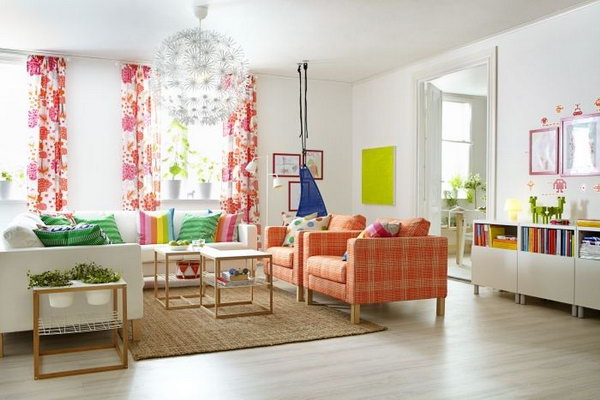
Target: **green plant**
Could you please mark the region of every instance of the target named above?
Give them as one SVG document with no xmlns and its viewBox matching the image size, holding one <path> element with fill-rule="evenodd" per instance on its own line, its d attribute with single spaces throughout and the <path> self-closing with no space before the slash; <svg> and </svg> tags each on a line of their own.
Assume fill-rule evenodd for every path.
<svg viewBox="0 0 600 400">
<path fill-rule="evenodd" d="M 196 151 L 192 150 L 188 139 L 188 128 L 184 125 L 174 119 L 166 133 L 171 139 L 171 143 L 166 150 L 167 156 L 162 161 L 168 163 L 168 173 L 163 174 L 165 179 L 171 177 L 174 181 L 177 177 L 188 178 L 189 160 L 189 155 L 196 154 Z"/>
<path fill-rule="evenodd" d="M 479 190 L 483 191 L 485 195 L 486 187 L 484 181 L 483 183 L 479 174 L 471 174 L 468 179 L 464 183 L 464 187 L 467 191 L 467 201 L 470 203 L 474 203 L 474 208 L 477 209 L 477 198 L 478 200 L 477 191 Z"/>
<path fill-rule="evenodd" d="M 1 181 L 12 182 L 13 180 L 13 175 L 6 171 L 0 171 L 0 179 Z"/>
<path fill-rule="evenodd" d="M 88 284 L 95 284 L 117 282 L 120 278 L 120 274 L 93 262 L 81 263 L 75 265 L 69 272 L 70 278 L 74 280 L 80 280 Z"/>
<path fill-rule="evenodd" d="M 51 271 L 46 271 L 42 273 L 38 274 L 31 274 L 28 270 L 27 276 L 29 280 L 28 289 L 35 287 L 56 287 L 69 286 L 73 283 L 70 282 L 70 273 L 64 271 L 55 270 Z"/>
<path fill-rule="evenodd" d="M 202 183 L 213 182 L 218 182 L 220 179 L 218 164 L 216 161 L 204 156 L 202 156 L 198 158 L 198 161 L 193 166 L 195 170 L 198 182 Z"/>
<path fill-rule="evenodd" d="M 463 179 L 458 173 L 447 182 L 451 186 L 452 190 L 446 190 L 443 192 L 444 196 L 444 200 L 445 200 L 448 207 L 455 207 L 458 203 L 458 192 L 463 186 Z"/>
</svg>

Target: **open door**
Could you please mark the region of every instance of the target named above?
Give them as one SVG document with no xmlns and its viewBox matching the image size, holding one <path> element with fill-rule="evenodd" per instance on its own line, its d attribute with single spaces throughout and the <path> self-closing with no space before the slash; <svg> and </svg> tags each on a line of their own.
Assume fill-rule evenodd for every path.
<svg viewBox="0 0 600 400">
<path fill-rule="evenodd" d="M 430 233 L 433 235 L 441 235 L 441 169 L 442 147 L 441 143 L 442 127 L 442 91 L 430 82 L 426 82 L 424 90 L 425 110 L 424 126 L 425 130 L 424 147 L 425 151 L 424 164 L 424 196 L 422 208 L 425 217 L 431 222 Z"/>
</svg>

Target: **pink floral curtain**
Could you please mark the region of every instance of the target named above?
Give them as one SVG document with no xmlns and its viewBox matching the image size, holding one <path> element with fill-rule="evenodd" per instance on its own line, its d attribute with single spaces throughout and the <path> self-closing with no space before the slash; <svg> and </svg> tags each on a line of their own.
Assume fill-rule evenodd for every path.
<svg viewBox="0 0 600 400">
<path fill-rule="evenodd" d="M 133 64 L 126 64 L 121 66 L 121 97 L 123 142 L 122 157 L 122 209 L 127 210 L 155 210 L 160 204 L 160 140 L 158 130 L 153 122 L 153 107 L 150 92 L 150 67 Z"/>
<path fill-rule="evenodd" d="M 225 141 L 223 157 L 223 169 L 222 178 L 223 184 L 221 196 L 221 208 L 228 213 L 243 213 L 245 222 L 257 225 L 260 234 L 259 211 L 259 200 L 258 193 L 259 183 L 258 179 L 259 173 L 249 174 L 245 169 L 246 165 L 257 156 L 257 146 L 258 142 L 256 116 L 256 80 L 254 76 L 248 76 L 246 95 L 235 113 L 230 116 L 224 127 L 224 133 Z"/>
<path fill-rule="evenodd" d="M 66 208 L 68 188 L 67 135 L 65 107 L 65 75 L 66 63 L 63 58 L 30 55 L 27 60 L 27 69 L 29 76 L 29 99 L 28 126 L 30 130 L 30 151 L 27 169 L 27 189 L 28 207 L 31 212 L 50 211 L 60 211 Z"/>
</svg>

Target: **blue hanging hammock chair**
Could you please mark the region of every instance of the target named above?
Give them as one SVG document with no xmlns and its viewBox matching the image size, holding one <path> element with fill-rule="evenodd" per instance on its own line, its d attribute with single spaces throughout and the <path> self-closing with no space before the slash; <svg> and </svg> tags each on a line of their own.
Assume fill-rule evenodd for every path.
<svg viewBox="0 0 600 400">
<path fill-rule="evenodd" d="M 298 70 L 300 85 L 300 135 L 302 146 L 302 154 L 303 164 L 300 169 L 300 199 L 296 216 L 302 217 L 316 212 L 320 216 L 327 216 L 327 210 L 321 194 L 317 185 L 310 171 L 304 163 L 306 159 L 306 144 L 308 136 L 307 115 L 307 102 L 306 98 L 307 90 L 307 74 L 308 64 L 305 62 L 298 65 Z M 302 101 L 302 67 L 304 71 L 304 111 Z"/>
</svg>

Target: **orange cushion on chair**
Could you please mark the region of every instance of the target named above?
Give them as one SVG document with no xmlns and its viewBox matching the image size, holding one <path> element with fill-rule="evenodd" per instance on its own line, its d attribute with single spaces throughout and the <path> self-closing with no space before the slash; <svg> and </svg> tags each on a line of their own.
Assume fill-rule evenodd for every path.
<svg viewBox="0 0 600 400">
<path fill-rule="evenodd" d="M 306 262 L 307 273 L 321 278 L 341 283 L 346 283 L 346 270 L 347 262 L 341 260 L 340 256 L 311 256 Z"/>
<path fill-rule="evenodd" d="M 271 247 L 266 250 L 268 253 L 272 254 L 272 260 L 273 264 L 274 264 L 288 268 L 293 268 L 294 248 L 292 247 L 275 246 L 277 247 Z"/>
<path fill-rule="evenodd" d="M 365 229 L 366 225 L 366 218 L 361 215 L 338 215 L 332 214 L 331 219 L 329 223 L 328 230 L 331 231 L 339 231 L 356 230 L 360 230 Z"/>
<path fill-rule="evenodd" d="M 397 223 L 401 223 L 400 231 L 398 235 L 400 237 L 412 237 L 427 236 L 429 231 L 430 226 L 430 222 L 424 218 L 420 217 L 418 218 L 399 219 L 393 218 L 381 218 L 377 219 L 378 222 Z"/>
</svg>

